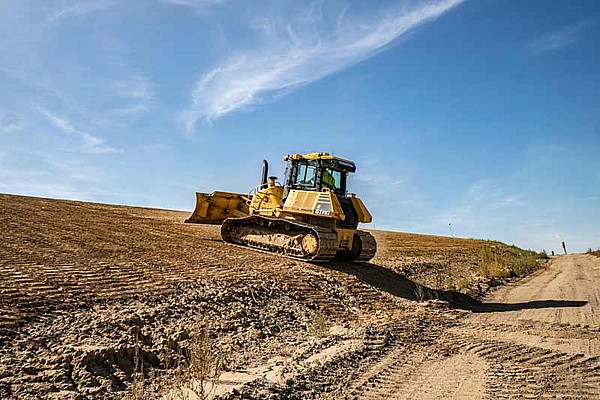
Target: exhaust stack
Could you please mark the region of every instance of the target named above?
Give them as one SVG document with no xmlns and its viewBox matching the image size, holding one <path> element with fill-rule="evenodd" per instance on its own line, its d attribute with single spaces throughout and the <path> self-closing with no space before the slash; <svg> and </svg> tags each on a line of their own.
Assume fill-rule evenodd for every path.
<svg viewBox="0 0 600 400">
<path fill-rule="evenodd" d="M 261 182 L 261 186 L 259 187 L 263 188 L 267 185 L 268 179 L 268 164 L 267 160 L 263 160 L 262 175 Z"/>
</svg>

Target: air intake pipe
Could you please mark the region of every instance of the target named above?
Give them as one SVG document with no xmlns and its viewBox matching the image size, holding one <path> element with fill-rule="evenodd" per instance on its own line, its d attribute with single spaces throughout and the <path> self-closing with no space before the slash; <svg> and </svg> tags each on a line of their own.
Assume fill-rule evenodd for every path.
<svg viewBox="0 0 600 400">
<path fill-rule="evenodd" d="M 263 188 L 267 186 L 268 178 L 268 164 L 267 160 L 263 160 L 262 174 L 261 181 L 261 186 L 259 187 Z"/>
</svg>

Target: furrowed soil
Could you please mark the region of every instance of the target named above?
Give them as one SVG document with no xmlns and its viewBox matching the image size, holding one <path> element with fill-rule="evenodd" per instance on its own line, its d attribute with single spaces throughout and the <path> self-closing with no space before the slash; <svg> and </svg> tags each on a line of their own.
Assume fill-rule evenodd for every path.
<svg viewBox="0 0 600 400">
<path fill-rule="evenodd" d="M 600 398 L 600 258 L 589 255 L 559 256 L 546 263 L 539 255 L 496 242 L 374 231 L 380 249 L 370 264 L 333 263 L 315 265 L 233 246 L 220 240 L 218 227 L 181 223 L 189 214 L 184 212 L 0 195 L 0 398 L 228 398 L 369 398 Z"/>
</svg>

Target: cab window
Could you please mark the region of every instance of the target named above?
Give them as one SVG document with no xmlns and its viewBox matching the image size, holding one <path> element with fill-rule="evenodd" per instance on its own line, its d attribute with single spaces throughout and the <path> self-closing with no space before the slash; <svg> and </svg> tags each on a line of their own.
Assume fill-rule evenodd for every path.
<svg viewBox="0 0 600 400">
<path fill-rule="evenodd" d="M 302 162 L 298 164 L 298 171 L 295 179 L 294 184 L 309 187 L 315 186 L 317 166 L 315 162 Z"/>
<path fill-rule="evenodd" d="M 328 188 L 334 191 L 340 191 L 342 183 L 342 173 L 339 171 L 333 170 L 329 168 L 324 169 L 323 181 L 323 185 Z"/>
</svg>

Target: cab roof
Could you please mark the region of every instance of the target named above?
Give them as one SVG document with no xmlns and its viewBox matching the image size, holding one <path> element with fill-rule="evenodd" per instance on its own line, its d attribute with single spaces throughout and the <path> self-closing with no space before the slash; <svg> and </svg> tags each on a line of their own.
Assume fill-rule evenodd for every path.
<svg viewBox="0 0 600 400">
<path fill-rule="evenodd" d="M 355 164 L 353 161 L 345 159 L 331 155 L 327 152 L 312 152 L 314 153 L 302 154 L 298 154 L 288 155 L 284 157 L 284 161 L 316 160 L 323 160 L 327 164 L 331 165 L 335 169 L 339 169 L 350 172 L 355 172 L 356 168 Z"/>
</svg>

